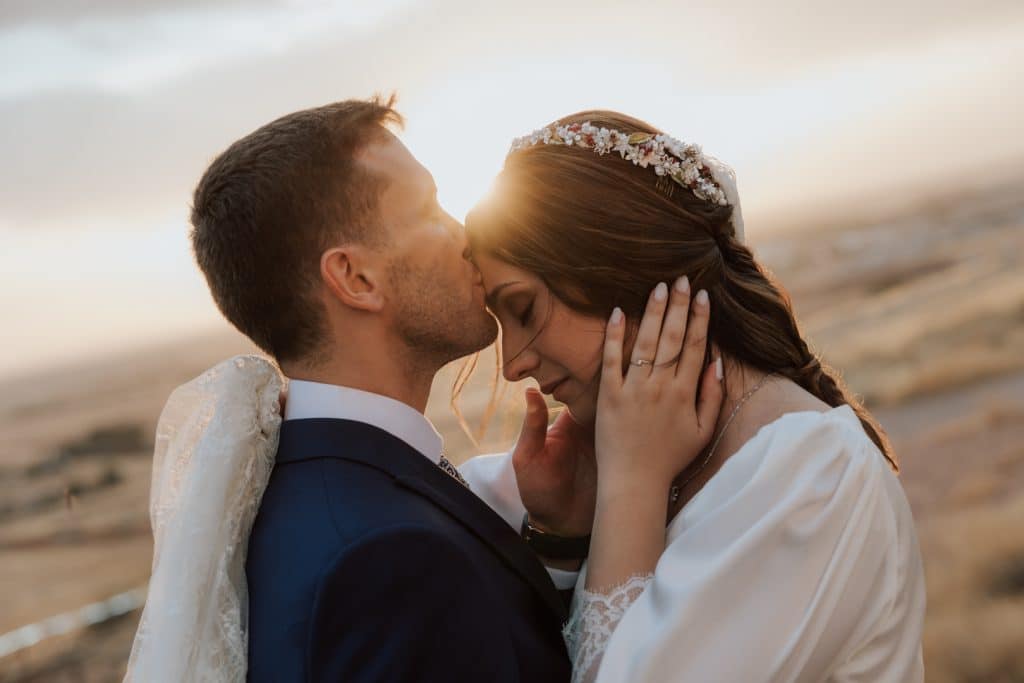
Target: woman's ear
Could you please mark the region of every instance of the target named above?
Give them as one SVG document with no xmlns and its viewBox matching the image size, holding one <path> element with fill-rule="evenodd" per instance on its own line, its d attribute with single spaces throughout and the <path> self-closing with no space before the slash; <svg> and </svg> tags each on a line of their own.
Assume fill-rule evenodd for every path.
<svg viewBox="0 0 1024 683">
<path fill-rule="evenodd" d="M 383 307 L 385 299 L 382 287 L 384 283 L 384 264 L 380 255 L 361 245 L 345 245 L 326 250 L 321 256 L 320 267 L 320 274 L 331 296 L 348 307 L 367 312 L 379 312 Z"/>
</svg>

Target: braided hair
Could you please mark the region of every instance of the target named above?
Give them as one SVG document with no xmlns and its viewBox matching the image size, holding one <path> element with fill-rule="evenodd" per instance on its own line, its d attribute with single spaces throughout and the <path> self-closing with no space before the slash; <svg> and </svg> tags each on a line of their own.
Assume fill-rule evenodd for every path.
<svg viewBox="0 0 1024 683">
<path fill-rule="evenodd" d="M 730 236 L 716 240 L 721 256 L 722 277 L 712 293 L 716 313 L 724 307 L 751 313 L 738 330 L 726 332 L 722 328 L 730 323 L 723 315 L 713 315 L 709 335 L 727 354 L 761 370 L 786 377 L 831 407 L 849 405 L 857 415 L 865 431 L 894 469 L 900 470 L 891 445 L 885 432 L 856 396 L 846 387 L 840 375 L 813 352 L 801 332 L 788 294 L 769 272 L 757 263 L 750 249 Z M 775 339 L 775 343 L 762 343 L 769 336 Z M 735 313 L 727 317 L 734 319 Z"/>
</svg>

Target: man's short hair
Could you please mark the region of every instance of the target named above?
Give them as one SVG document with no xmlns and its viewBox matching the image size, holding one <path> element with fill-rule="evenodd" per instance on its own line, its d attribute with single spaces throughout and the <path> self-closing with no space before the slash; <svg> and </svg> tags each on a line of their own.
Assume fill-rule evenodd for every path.
<svg viewBox="0 0 1024 683">
<path fill-rule="evenodd" d="M 239 139 L 213 161 L 194 190 L 191 238 L 196 260 L 207 280 L 217 307 L 230 322 L 278 362 L 306 359 L 318 351 L 327 338 L 323 307 L 317 295 L 320 283 L 319 265 L 322 252 L 336 244 L 348 242 L 376 243 L 383 238 L 374 218 L 382 181 L 357 163 L 354 156 L 368 143 L 382 138 L 386 127 L 403 123 L 391 99 L 349 100 L 288 114 Z"/>
</svg>

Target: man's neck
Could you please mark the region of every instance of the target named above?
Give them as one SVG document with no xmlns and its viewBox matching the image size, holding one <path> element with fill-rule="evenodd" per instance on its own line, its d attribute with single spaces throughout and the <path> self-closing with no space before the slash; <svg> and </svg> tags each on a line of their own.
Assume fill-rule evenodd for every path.
<svg viewBox="0 0 1024 683">
<path fill-rule="evenodd" d="M 436 368 L 418 368 L 413 364 L 396 359 L 370 358 L 365 357 L 358 359 L 333 358 L 325 362 L 315 364 L 283 363 L 282 370 L 288 378 L 342 386 L 383 395 L 408 405 L 421 413 L 425 411 Z"/>
</svg>

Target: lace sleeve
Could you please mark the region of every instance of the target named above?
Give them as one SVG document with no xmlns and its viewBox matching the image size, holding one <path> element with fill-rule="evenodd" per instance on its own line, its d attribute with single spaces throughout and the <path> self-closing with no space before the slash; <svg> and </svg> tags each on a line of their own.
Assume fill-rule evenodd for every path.
<svg viewBox="0 0 1024 683">
<path fill-rule="evenodd" d="M 572 683 L 593 683 L 596 679 L 602 656 L 617 625 L 627 610 L 640 596 L 654 575 L 645 574 L 631 577 L 623 583 L 608 590 L 593 592 L 582 589 L 578 591 L 574 599 L 569 619 L 562 630 L 573 668 Z"/>
</svg>

